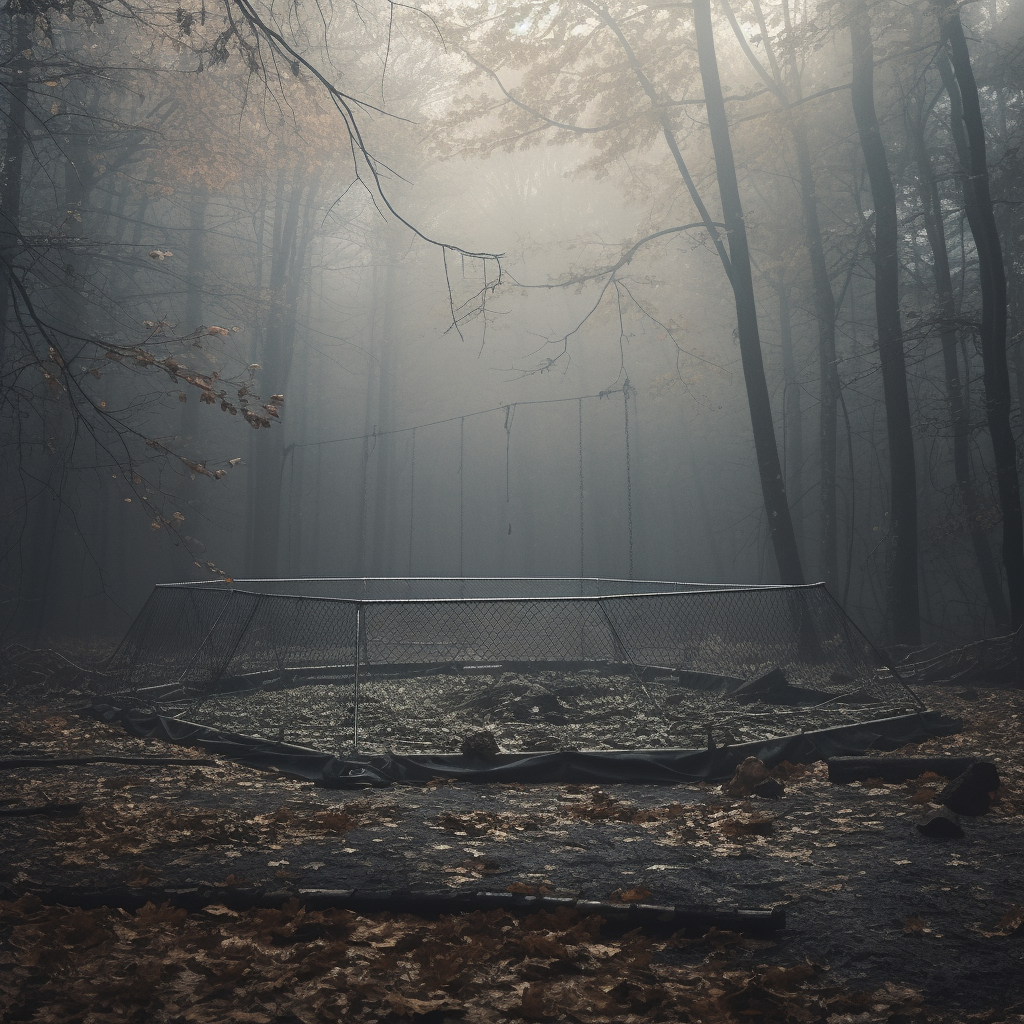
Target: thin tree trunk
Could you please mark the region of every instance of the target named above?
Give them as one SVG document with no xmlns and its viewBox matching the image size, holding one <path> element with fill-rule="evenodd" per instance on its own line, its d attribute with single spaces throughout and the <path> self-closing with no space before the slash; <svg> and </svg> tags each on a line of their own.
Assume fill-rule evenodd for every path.
<svg viewBox="0 0 1024 1024">
<path fill-rule="evenodd" d="M 184 332 L 190 334 L 202 326 L 203 312 L 203 283 L 206 271 L 205 250 L 206 212 L 208 204 L 208 191 L 200 186 L 192 193 L 189 210 L 189 225 L 187 236 L 186 296 L 184 314 Z M 187 395 L 188 401 L 183 405 L 181 426 L 183 436 L 194 438 L 197 430 L 199 405 L 198 395 Z"/>
<path fill-rule="evenodd" d="M 735 300 L 740 347 L 758 465 L 769 530 L 781 581 L 785 584 L 804 584 L 804 578 L 791 517 L 778 451 L 767 384 L 765 378 L 747 239 L 725 107 L 718 70 L 709 0 L 694 0 L 694 21 L 698 52 L 723 212 L 729 243 L 729 258 L 732 270 L 731 279 Z"/>
<path fill-rule="evenodd" d="M 283 202 L 283 191 L 279 188 L 282 199 L 277 205 L 273 235 L 275 246 L 272 257 L 266 332 L 263 341 L 261 379 L 271 384 L 273 390 L 286 391 L 293 337 L 288 333 L 289 315 L 287 307 L 289 276 L 301 273 L 301 267 L 294 267 L 303 184 L 296 180 L 287 201 Z M 253 537 L 253 565 L 258 577 L 275 577 L 279 571 L 282 495 L 285 453 L 282 423 L 274 422 L 270 430 L 254 439 L 256 484 Z"/>
<path fill-rule="evenodd" d="M 265 183 L 261 186 L 256 212 L 253 218 L 255 239 L 254 292 L 254 302 L 252 359 L 258 360 L 262 345 L 263 320 L 261 314 L 263 298 L 263 282 L 266 257 L 267 201 L 267 187 Z M 254 575 L 256 503 L 257 499 L 256 436 L 249 434 L 246 448 L 245 499 L 245 527 L 242 554 L 248 575 Z"/>
<path fill-rule="evenodd" d="M 980 334 L 987 419 L 992 443 L 1003 522 L 1002 557 L 1008 584 L 1011 626 L 1015 629 L 1024 622 L 1024 535 L 1016 457 L 1016 446 L 1010 425 L 1011 399 L 1006 353 L 1007 315 L 1007 290 L 1005 269 L 990 191 L 985 136 L 978 91 L 958 10 L 948 8 L 943 11 L 943 35 L 949 51 L 956 85 L 945 76 L 953 110 L 954 138 L 961 128 L 966 137 L 964 196 L 967 215 L 978 256 L 982 303 L 982 320 Z"/>
<path fill-rule="evenodd" d="M 789 493 L 799 501 L 803 493 L 803 464 L 804 460 L 803 437 L 802 391 L 797 379 L 793 339 L 790 294 L 790 285 L 784 281 L 780 281 L 775 285 L 779 303 L 780 340 L 783 368 L 784 388 L 783 413 L 785 428 L 784 456 L 786 465 L 786 482 Z M 803 524 L 804 518 L 801 507 L 790 507 L 799 548 L 803 555 Z"/>
<path fill-rule="evenodd" d="M 759 0 L 754 0 L 753 6 L 761 32 L 771 71 L 766 70 L 754 54 L 728 3 L 723 5 L 737 39 L 747 58 L 782 107 L 794 146 L 797 162 L 804 233 L 811 273 L 818 338 L 820 381 L 819 427 L 819 511 L 820 523 L 819 546 L 819 570 L 834 594 L 838 592 L 836 474 L 837 450 L 837 408 L 839 392 L 836 352 L 836 305 L 825 256 L 812 163 L 806 129 L 800 108 L 794 109 L 771 44 L 766 21 Z M 784 0 L 781 6 L 785 31 L 791 95 L 799 105 L 802 100 L 802 91 L 788 1 Z"/>
<path fill-rule="evenodd" d="M 0 168 L 0 367 L 3 366 L 8 345 L 6 326 L 12 300 L 13 282 L 13 266 L 20 247 L 20 230 L 23 170 L 27 124 L 29 60 L 24 54 L 29 48 L 32 17 L 29 13 L 19 13 L 21 7 L 11 4 L 8 9 L 13 52 L 10 69 L 11 83 L 8 87 L 9 103 L 2 161 Z"/>
<path fill-rule="evenodd" d="M 381 298 L 381 341 L 378 349 L 380 361 L 378 376 L 377 413 L 379 428 L 385 434 L 377 440 L 378 456 L 376 471 L 373 526 L 372 564 L 374 573 L 380 575 L 392 574 L 395 570 L 392 547 L 389 541 L 395 518 L 394 500 L 395 440 L 393 433 L 386 433 L 395 429 L 395 342 L 393 326 L 395 275 L 392 246 L 386 248 L 387 265 L 383 270 L 383 286 Z"/>
<path fill-rule="evenodd" d="M 938 307 L 942 317 L 941 344 L 952 433 L 954 471 L 969 526 L 972 543 L 987 600 L 997 625 L 1005 628 L 1009 623 L 1009 614 L 999 575 L 984 528 L 978 525 L 979 504 L 971 470 L 969 446 L 970 430 L 965 408 L 958 359 L 958 342 L 956 328 L 956 308 L 949 264 L 939 191 L 925 143 L 923 111 L 919 111 L 910 129 L 911 141 L 918 173 L 918 185 L 925 227 L 932 255 L 932 271 L 935 283 Z"/>
<path fill-rule="evenodd" d="M 835 301 L 824 253 L 824 246 L 818 214 L 818 205 L 809 148 L 803 123 L 795 116 L 790 123 L 797 157 L 805 235 L 812 278 L 818 339 L 820 391 L 819 418 L 819 510 L 820 520 L 819 565 L 823 580 L 834 594 L 838 593 L 836 466 L 837 456 L 837 407 L 839 391 L 836 346 L 836 314 Z"/>
<path fill-rule="evenodd" d="M 873 49 L 870 20 L 864 2 L 858 3 L 851 20 L 851 37 L 853 70 L 851 92 L 853 108 L 870 183 L 875 214 L 874 256 L 876 320 L 888 435 L 891 503 L 890 516 L 890 555 L 887 576 L 887 613 L 892 643 L 913 645 L 920 643 L 916 469 L 899 304 L 898 224 L 895 193 L 875 111 L 873 89 Z"/>
</svg>

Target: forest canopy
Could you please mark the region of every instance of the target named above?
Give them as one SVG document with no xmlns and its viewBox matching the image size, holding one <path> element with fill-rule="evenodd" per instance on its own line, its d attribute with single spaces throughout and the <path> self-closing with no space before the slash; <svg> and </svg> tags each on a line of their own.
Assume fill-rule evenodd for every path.
<svg viewBox="0 0 1024 1024">
<path fill-rule="evenodd" d="M 1024 536 L 1020 500 L 1024 157 L 1024 4 L 1017 2 L 770 0 L 352 3 L 203 0 L 193 3 L 17 0 L 1 11 L 0 240 L 0 543 L 3 629 L 30 632 L 120 631 L 154 582 L 179 578 L 376 575 L 588 575 L 737 583 L 824 581 L 856 620 L 889 645 L 1007 632 L 1024 621 Z"/>
</svg>

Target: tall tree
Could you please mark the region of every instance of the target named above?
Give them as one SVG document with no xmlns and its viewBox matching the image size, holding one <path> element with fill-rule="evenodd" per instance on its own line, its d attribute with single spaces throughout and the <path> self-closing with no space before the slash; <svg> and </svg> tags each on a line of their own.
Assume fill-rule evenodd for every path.
<svg viewBox="0 0 1024 1024">
<path fill-rule="evenodd" d="M 850 28 L 852 51 L 852 104 L 870 184 L 874 211 L 874 241 L 875 311 L 888 436 L 891 504 L 889 530 L 890 548 L 887 587 L 887 614 L 891 639 L 893 643 L 914 645 L 920 642 L 918 559 L 917 480 L 899 301 L 899 237 L 896 196 L 874 104 L 874 51 L 870 18 L 865 0 L 858 0 L 851 13 Z"/>
<path fill-rule="evenodd" d="M 980 504 L 970 460 L 970 427 L 958 360 L 957 309 L 948 253 L 940 192 L 925 136 L 927 110 L 922 82 L 907 105 L 908 136 L 917 172 L 917 184 L 925 230 L 932 256 L 931 266 L 941 324 L 940 335 L 947 402 L 950 414 L 954 473 L 967 519 L 979 572 L 988 603 L 997 624 L 1005 627 L 1009 622 L 1009 614 L 997 565 L 994 561 L 986 529 L 980 522 Z"/>
<path fill-rule="evenodd" d="M 32 15 L 16 2 L 7 4 L 6 15 L 12 45 L 11 78 L 3 144 L 3 160 L 0 166 L 0 373 L 3 369 L 6 350 L 7 321 L 15 291 L 14 265 L 20 246 L 22 187 L 27 126 L 30 61 L 30 38 Z"/>
<path fill-rule="evenodd" d="M 804 576 L 782 471 L 763 362 L 745 226 L 713 36 L 709 1 L 695 5 L 695 22 L 704 19 L 697 28 L 699 68 L 706 96 L 692 102 L 707 106 L 725 228 L 713 218 L 684 157 L 672 118 L 672 103 L 651 79 L 660 70 L 645 68 L 627 31 L 635 21 L 642 25 L 646 16 L 630 8 L 620 14 L 596 0 L 580 0 L 580 6 L 594 14 L 596 22 L 609 30 L 640 90 L 628 96 L 626 120 L 657 127 L 700 220 L 686 228 L 703 227 L 715 248 L 731 286 L 735 302 L 742 363 L 763 503 L 780 579 L 787 583 L 803 583 Z M 550 117 L 508 93 L 499 82 L 499 86 L 518 109 L 551 128 L 592 133 L 614 130 L 616 125 L 583 130 Z M 676 46 L 675 57 L 679 57 L 678 40 L 686 31 L 686 24 L 675 11 L 664 17 L 659 14 L 661 46 Z M 566 11 L 557 13 L 560 20 L 558 34 L 568 48 L 575 51 L 581 43 L 575 31 L 579 18 Z M 495 79 L 497 74 L 469 53 L 465 51 L 474 65 Z M 671 228 L 653 233 L 633 248 L 661 235 L 685 228 Z M 574 54 L 592 69 L 589 58 Z M 628 258 L 606 273 L 612 275 Z M 578 95 L 573 102 L 584 102 Z"/>
<path fill-rule="evenodd" d="M 827 262 L 819 212 L 819 205 L 803 104 L 803 90 L 799 65 L 796 37 L 788 0 L 782 0 L 781 7 L 784 31 L 785 63 L 783 68 L 775 54 L 766 19 L 759 0 L 753 0 L 753 8 L 769 64 L 768 69 L 757 59 L 728 1 L 724 0 L 724 9 L 743 52 L 782 109 L 796 158 L 805 243 L 811 274 L 819 359 L 819 567 L 823 579 L 836 594 L 838 587 L 838 533 L 836 487 L 838 377 L 836 357 L 836 305 Z"/>
<path fill-rule="evenodd" d="M 310 238 L 313 229 L 311 209 L 317 189 L 315 183 L 310 183 L 303 217 L 303 196 L 307 189 L 307 176 L 302 168 L 293 168 L 286 162 L 279 169 L 266 323 L 260 351 L 261 374 L 279 394 L 272 396 L 273 415 L 277 417 L 279 401 L 287 389 L 292 365 L 298 303 L 304 283 L 303 277 Z M 280 573 L 281 518 L 286 450 L 282 430 L 277 429 L 254 438 L 254 459 L 255 503 L 251 511 L 253 518 L 251 564 L 255 575 L 262 577 L 274 577 Z"/>
<path fill-rule="evenodd" d="M 729 246 L 730 278 L 735 301 L 741 355 L 763 498 L 780 577 L 784 584 L 804 584 L 804 578 L 779 456 L 763 362 L 746 230 L 717 59 L 709 0 L 694 0 L 694 26 L 723 214 Z"/>
<path fill-rule="evenodd" d="M 943 35 L 953 73 L 944 75 L 953 114 L 952 130 L 963 166 L 963 187 L 966 213 L 977 252 L 981 290 L 982 318 L 980 328 L 987 420 L 992 443 L 1003 523 L 1002 558 L 1007 578 L 1011 623 L 1015 628 L 1024 623 L 1024 521 L 1022 517 L 1016 447 L 1010 424 L 1011 396 L 1006 355 L 1007 321 L 1007 283 L 1002 251 L 991 195 L 984 126 L 979 95 L 958 8 L 943 2 L 939 7 Z"/>
</svg>

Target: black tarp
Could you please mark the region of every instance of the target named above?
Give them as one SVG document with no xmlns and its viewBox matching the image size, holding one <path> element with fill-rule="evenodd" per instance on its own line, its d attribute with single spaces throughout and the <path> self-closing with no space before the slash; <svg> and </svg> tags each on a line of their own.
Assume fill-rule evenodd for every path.
<svg viewBox="0 0 1024 1024">
<path fill-rule="evenodd" d="M 375 755 L 341 758 L 305 747 L 235 734 L 165 716 L 122 710 L 101 703 L 89 709 L 91 714 L 107 722 L 120 722 L 133 736 L 157 738 L 217 753 L 247 767 L 280 772 L 330 788 L 356 788 L 446 778 L 479 783 L 676 783 L 719 782 L 729 778 L 738 764 L 749 756 L 757 757 L 769 767 L 785 762 L 806 764 L 832 757 L 864 754 L 870 750 L 890 750 L 934 736 L 947 736 L 962 730 L 962 721 L 930 711 L 710 749 L 674 749 L 650 751 L 568 751 L 501 754 L 486 763 L 460 754 Z"/>
</svg>

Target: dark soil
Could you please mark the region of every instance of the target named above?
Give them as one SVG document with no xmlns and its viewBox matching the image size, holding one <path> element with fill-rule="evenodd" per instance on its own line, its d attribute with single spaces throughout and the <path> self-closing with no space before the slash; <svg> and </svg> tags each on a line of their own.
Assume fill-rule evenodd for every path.
<svg viewBox="0 0 1024 1024">
<path fill-rule="evenodd" d="M 554 786 L 442 784 L 369 791 L 356 799 L 233 765 L 160 766 L 113 764 L 4 770 L 3 803 L 7 808 L 81 802 L 77 815 L 5 817 L 0 849 L 0 912 L 6 944 L 0 963 L 16 969 L 0 987 L 0 1019 L 83 1020 L 79 1010 L 59 1010 L 57 994 L 26 1002 L 52 946 L 79 989 L 104 967 L 83 940 L 80 962 L 57 917 L 81 911 L 50 911 L 18 899 L 54 887 L 124 887 L 164 893 L 208 886 L 237 891 L 327 888 L 376 890 L 506 890 L 666 903 L 754 907 L 787 906 L 788 926 L 774 944 L 739 941 L 701 946 L 654 942 L 646 955 L 646 980 L 616 974 L 608 984 L 663 984 L 672 998 L 570 1010 L 563 980 L 529 994 L 561 961 L 553 954 L 532 981 L 522 952 L 499 961 L 510 974 L 487 1003 L 482 975 L 459 996 L 412 996 L 417 971 L 393 976 L 377 996 L 332 1012 L 310 995 L 303 1007 L 253 996 L 252 1012 L 221 1017 L 157 1015 L 152 1000 L 182 1008 L 156 981 L 145 990 L 146 1020 L 332 1020 L 337 1019 L 602 1020 L 678 1019 L 731 1020 L 961 1020 L 1024 1021 L 1024 847 L 1024 694 L 1012 688 L 954 692 L 933 686 L 925 695 L 930 706 L 965 718 L 963 734 L 905 748 L 901 753 L 979 754 L 997 762 L 1003 783 L 990 814 L 962 821 L 966 836 L 959 840 L 927 840 L 914 827 L 945 781 L 927 776 L 908 784 L 831 786 L 823 765 L 791 771 L 781 799 L 733 799 L 705 786 Z M 0 755 L 51 757 L 102 753 L 188 756 L 188 751 L 82 718 L 53 689 L 9 695 L 0 709 Z M 94 915 L 90 929 L 108 936 L 107 960 L 141 941 Z M 216 911 L 178 924 L 228 948 L 235 938 L 206 935 L 232 912 Z M 731 995 L 739 979 L 762 994 L 759 1002 Z M 765 981 L 765 970 L 799 968 L 786 983 Z M 689 998 L 714 975 L 703 1011 Z M 592 937 L 598 948 L 623 950 L 623 940 Z M 127 929 L 141 928 L 139 916 L 121 915 Z M 406 922 L 401 927 L 420 931 L 441 926 Z M 237 930 L 250 920 L 244 914 L 228 922 Z"/>
</svg>

